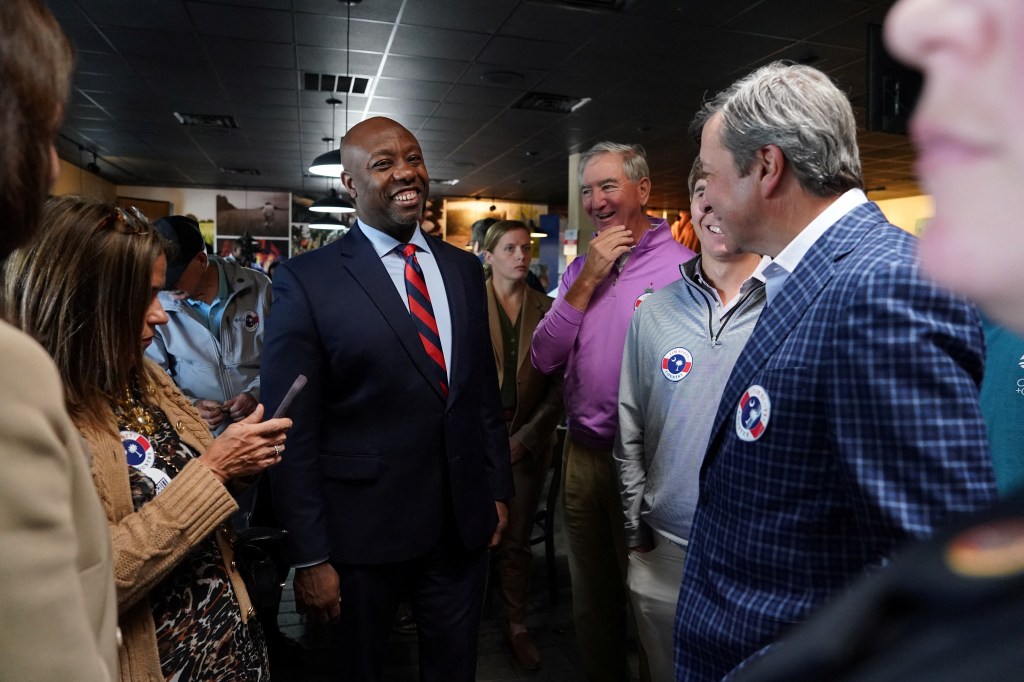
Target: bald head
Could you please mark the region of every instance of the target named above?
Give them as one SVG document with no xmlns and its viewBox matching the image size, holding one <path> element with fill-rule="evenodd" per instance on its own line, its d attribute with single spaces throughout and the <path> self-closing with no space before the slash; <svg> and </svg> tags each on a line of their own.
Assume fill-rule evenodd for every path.
<svg viewBox="0 0 1024 682">
<path fill-rule="evenodd" d="M 382 117 L 374 117 L 361 122 L 349 130 L 345 137 L 342 148 L 343 173 L 342 182 L 355 202 L 359 218 L 368 225 L 390 234 L 400 241 L 408 241 L 421 216 L 428 192 L 429 178 L 419 144 L 411 132 L 393 120 Z"/>
</svg>

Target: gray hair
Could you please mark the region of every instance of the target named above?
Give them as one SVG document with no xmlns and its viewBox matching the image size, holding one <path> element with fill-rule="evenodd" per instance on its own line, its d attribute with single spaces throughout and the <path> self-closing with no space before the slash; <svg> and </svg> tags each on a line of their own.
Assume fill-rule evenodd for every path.
<svg viewBox="0 0 1024 682">
<path fill-rule="evenodd" d="M 736 170 L 743 176 L 750 172 L 757 151 L 767 145 L 776 145 L 781 149 L 803 189 L 821 197 L 835 196 L 853 188 L 862 188 L 861 167 L 856 137 L 856 123 L 849 100 L 828 76 L 814 67 L 777 61 L 760 68 L 732 85 L 704 104 L 691 125 L 691 131 L 698 137 L 711 116 L 721 113 L 721 143 L 732 155 Z"/>
<path fill-rule="evenodd" d="M 630 145 L 605 141 L 596 144 L 582 154 L 579 161 L 578 172 L 578 184 L 583 185 L 583 174 L 587 165 L 596 157 L 603 154 L 616 154 L 621 158 L 623 170 L 626 178 L 632 182 L 639 182 L 642 178 L 649 178 L 649 169 L 644 148 L 639 145 Z"/>
</svg>

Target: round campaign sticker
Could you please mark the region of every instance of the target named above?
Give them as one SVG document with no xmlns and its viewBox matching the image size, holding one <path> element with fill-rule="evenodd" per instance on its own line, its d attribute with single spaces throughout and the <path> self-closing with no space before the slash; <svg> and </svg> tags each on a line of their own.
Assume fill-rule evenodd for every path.
<svg viewBox="0 0 1024 682">
<path fill-rule="evenodd" d="M 686 348 L 678 347 L 670 350 L 663 356 L 661 367 L 661 371 L 667 379 L 673 382 L 677 382 L 683 379 L 690 371 L 692 367 L 692 355 Z"/>
<path fill-rule="evenodd" d="M 259 325 L 260 319 L 258 314 L 254 311 L 246 311 L 243 317 L 244 327 L 247 332 L 255 332 Z"/>
<path fill-rule="evenodd" d="M 993 578 L 1013 575 L 1024 571 L 1024 519 L 1018 517 L 994 521 L 970 528 L 954 538 L 946 548 L 946 560 L 951 570 L 964 576 L 976 578 Z"/>
<path fill-rule="evenodd" d="M 634 306 L 634 310 L 639 307 L 641 303 L 649 297 L 653 292 L 649 289 L 635 299 Z"/>
<path fill-rule="evenodd" d="M 127 430 L 120 433 L 128 464 L 138 469 L 145 469 L 151 467 L 155 458 L 154 450 L 151 444 L 145 436 L 136 432 Z"/>
<path fill-rule="evenodd" d="M 741 440 L 751 442 L 761 438 L 769 422 L 771 409 L 769 396 L 763 387 L 756 385 L 751 385 L 745 392 L 738 405 L 736 416 L 736 432 Z"/>
<path fill-rule="evenodd" d="M 146 468 L 141 468 L 140 472 L 153 481 L 157 495 L 166 488 L 170 481 L 169 476 L 163 471 L 157 468 L 148 467 Z"/>
</svg>

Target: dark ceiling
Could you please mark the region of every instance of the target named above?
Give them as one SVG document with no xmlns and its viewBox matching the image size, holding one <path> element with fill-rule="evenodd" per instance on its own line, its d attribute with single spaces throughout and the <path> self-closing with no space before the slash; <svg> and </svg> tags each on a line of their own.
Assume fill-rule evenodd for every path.
<svg viewBox="0 0 1024 682">
<path fill-rule="evenodd" d="M 568 155 L 603 139 L 643 144 L 648 151 L 653 183 L 652 207 L 687 207 L 686 176 L 696 149 L 685 130 L 701 99 L 757 66 L 780 57 L 811 63 L 831 74 L 850 96 L 860 121 L 864 121 L 867 25 L 881 23 L 893 0 L 597 0 L 612 9 L 595 9 L 553 0 L 366 0 L 349 8 L 338 0 L 46 0 L 78 49 L 78 71 L 59 146 L 61 157 L 84 167 L 96 151 L 101 175 L 116 184 L 286 190 L 312 197 L 325 193 L 328 181 L 305 173 L 313 158 L 329 149 L 324 137 L 338 138 L 349 125 L 376 114 L 395 118 L 418 135 L 433 179 L 459 179 L 457 186 L 434 184 L 433 194 L 566 203 Z M 912 173 L 913 150 L 905 137 L 863 131 L 861 138 L 865 183 L 875 200 L 919 193 Z M 333 124 L 328 92 L 304 90 L 307 73 L 361 76 L 370 80 L 365 94 L 342 94 Z M 572 113 L 516 109 L 515 104 L 529 91 L 591 100 Z M 174 113 L 232 116 L 237 128 L 181 125 Z M 346 59 L 346 10 L 351 10 L 351 51 Z"/>
</svg>

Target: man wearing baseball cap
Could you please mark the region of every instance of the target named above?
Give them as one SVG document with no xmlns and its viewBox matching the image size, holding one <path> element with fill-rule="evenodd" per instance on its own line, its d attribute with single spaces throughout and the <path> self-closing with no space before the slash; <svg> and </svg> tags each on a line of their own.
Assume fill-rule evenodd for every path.
<svg viewBox="0 0 1024 682">
<path fill-rule="evenodd" d="M 170 321 L 160 327 L 146 354 L 165 369 L 186 396 L 190 398 L 215 435 L 223 431 L 229 423 L 242 419 L 254 410 L 260 398 L 260 369 L 265 323 L 271 304 L 270 282 L 266 275 L 206 253 L 204 241 L 196 220 L 186 216 L 169 216 L 153 222 L 156 229 L 175 247 L 169 260 L 164 290 L 158 295 Z"/>
</svg>

